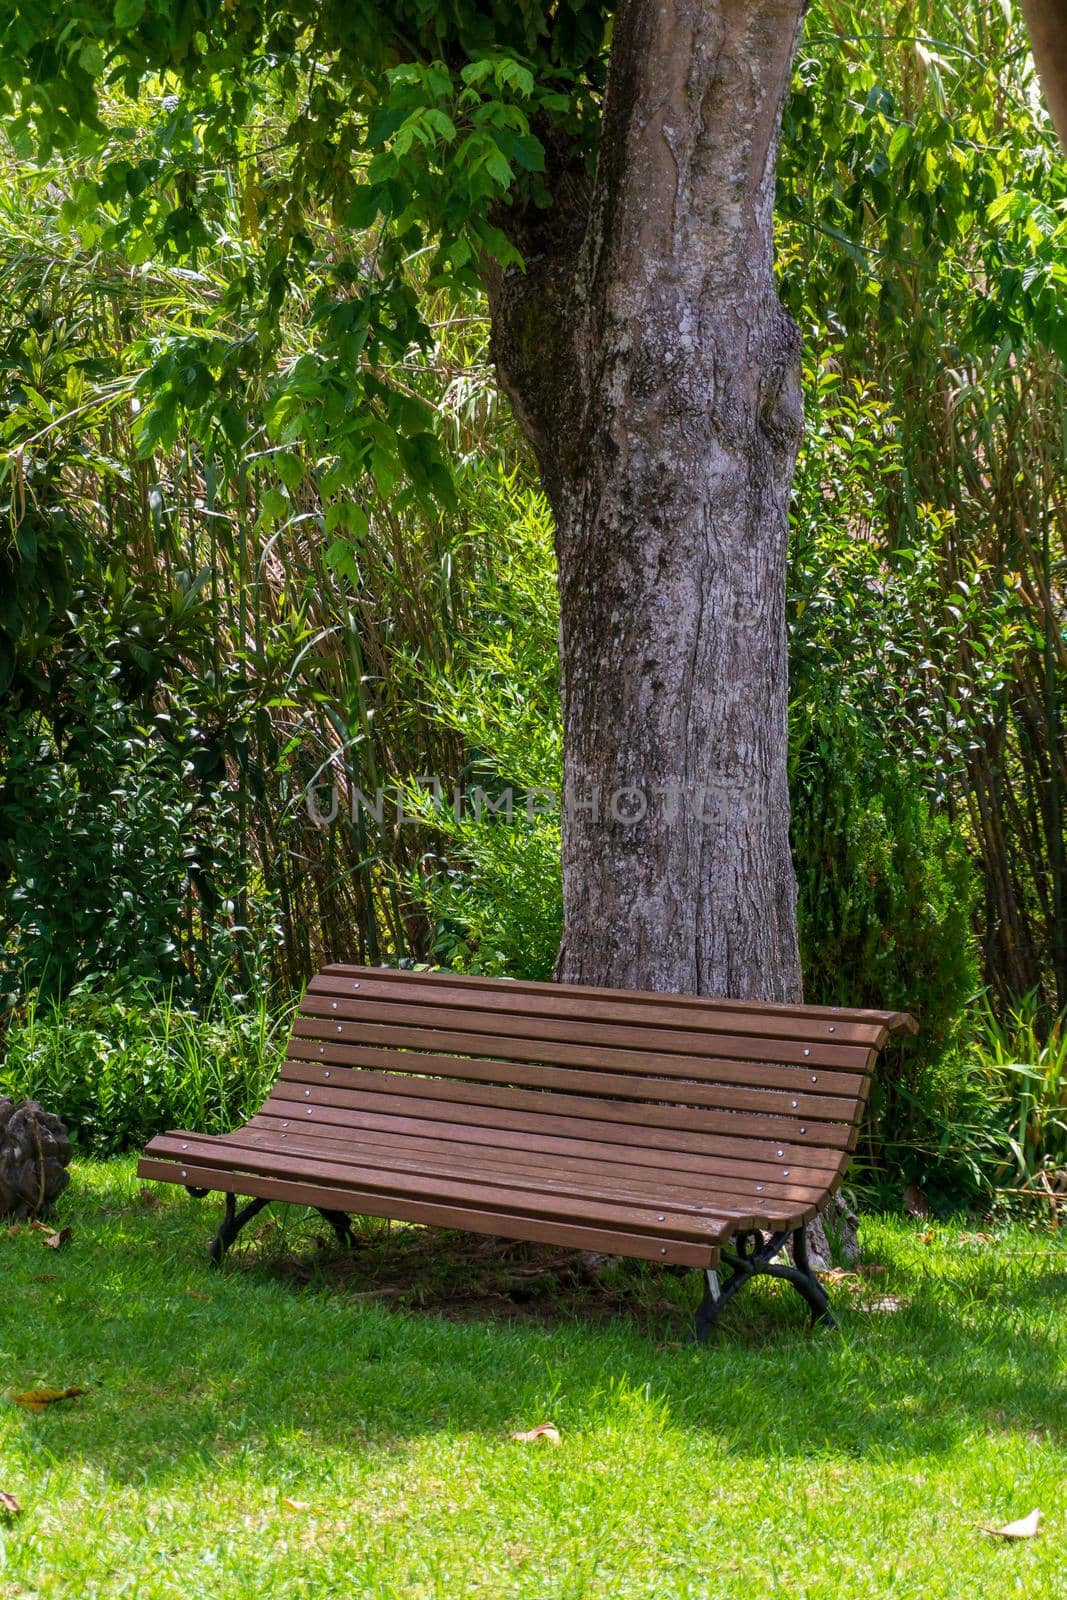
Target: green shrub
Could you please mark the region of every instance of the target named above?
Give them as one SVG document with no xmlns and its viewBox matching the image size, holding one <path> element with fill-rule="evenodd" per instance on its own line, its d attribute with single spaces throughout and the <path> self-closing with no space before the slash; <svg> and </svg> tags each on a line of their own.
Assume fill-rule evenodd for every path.
<svg viewBox="0 0 1067 1600">
<path fill-rule="evenodd" d="M 945 816 L 937 813 L 908 772 L 866 741 L 847 708 L 824 707 L 799 728 L 792 759 L 793 844 L 806 998 L 811 1003 L 910 1010 L 921 1023 L 920 1042 L 911 1052 L 927 1061 L 938 1056 L 952 1038 L 966 1002 L 979 986 L 977 956 L 969 922 L 974 892 L 971 864 L 962 842 Z"/>
<path fill-rule="evenodd" d="M 996 1015 L 985 996 L 976 1009 L 966 1049 L 969 1070 L 980 1086 L 993 1112 L 987 1119 L 988 1154 L 996 1186 L 1034 1187 L 1046 1171 L 1067 1169 L 1067 1013 L 1050 1018 L 1042 1007 L 1036 990 L 1019 999 L 1001 1016 Z"/>
<path fill-rule="evenodd" d="M 966 1200 L 980 1184 L 978 1165 L 941 1139 L 943 1129 L 972 1117 L 967 1085 L 960 1082 L 956 1042 L 967 1003 L 979 986 L 978 960 L 970 924 L 974 890 L 972 865 L 948 818 L 937 813 L 908 770 L 896 764 L 861 728 L 847 705 L 819 702 L 795 711 L 792 762 L 793 838 L 805 997 L 810 1003 L 909 1010 L 920 1023 L 918 1039 L 890 1044 L 882 1054 L 868 1109 L 863 1151 L 875 1185 L 887 1175 L 896 1195 L 909 1182 Z"/>
<path fill-rule="evenodd" d="M 201 1015 L 143 992 L 111 993 L 83 987 L 72 990 L 62 1000 L 34 997 L 9 1020 L 0 1070 L 0 1093 L 16 1098 L 34 1097 L 65 1120 L 81 1152 L 104 1156 L 140 1146 L 153 1135 L 171 1128 L 189 1128 L 212 1133 L 227 1132 L 258 1108 L 276 1074 L 280 1049 L 290 1023 L 291 1007 L 280 1007 L 273 1016 L 265 1000 L 246 1005 L 219 997 Z"/>
<path fill-rule="evenodd" d="M 60 709 L 45 717 L 38 710 L 9 704 L 0 710 L 0 903 L 5 925 L 0 971 L 9 991 L 61 993 L 77 982 L 105 977 L 171 988 L 188 997 L 209 994 L 225 975 L 245 985 L 264 964 L 274 938 L 272 903 L 257 887 L 257 872 L 240 807 L 223 772 L 207 780 L 199 770 L 203 742 L 194 712 L 176 700 L 165 710 L 143 708 L 125 698 L 110 662 L 84 655 L 66 676 Z"/>
<path fill-rule="evenodd" d="M 561 778 L 561 737 L 557 638 L 558 604 L 551 518 L 544 497 L 511 475 L 481 481 L 477 506 L 483 525 L 472 528 L 469 539 L 480 542 L 491 527 L 494 560 L 479 576 L 468 629 L 456 643 L 448 672 L 422 668 L 421 694 L 425 710 L 459 743 L 461 805 L 448 796 L 436 816 L 428 816 L 435 845 L 412 877 L 409 889 L 432 923 L 431 956 L 438 963 L 455 969 L 536 979 L 550 978 L 561 936 L 562 910 L 560 823 L 557 807 Z M 513 814 L 491 810 L 510 791 Z M 476 790 L 486 796 L 479 815 Z"/>
<path fill-rule="evenodd" d="M 916 1184 L 935 1211 L 945 1213 L 962 1205 L 988 1207 L 995 1201 L 1010 1201 L 1022 1190 L 1041 1196 L 1043 1177 L 1067 1170 L 1067 1017 L 1048 1016 L 1035 990 L 997 1015 L 986 993 L 976 996 L 959 1022 L 954 1042 L 920 1072 L 894 1078 L 891 1110 L 875 1098 L 876 1127 L 871 1127 L 862 1152 L 873 1162 L 867 1174 L 868 1187 L 883 1201 L 896 1202 L 905 1183 Z"/>
</svg>

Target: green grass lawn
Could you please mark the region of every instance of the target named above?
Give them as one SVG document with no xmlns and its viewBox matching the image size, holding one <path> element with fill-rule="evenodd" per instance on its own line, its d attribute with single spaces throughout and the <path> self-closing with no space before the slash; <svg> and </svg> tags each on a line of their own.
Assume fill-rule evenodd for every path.
<svg viewBox="0 0 1067 1600">
<path fill-rule="evenodd" d="M 808 1333 L 800 1300 L 783 1286 L 763 1282 L 743 1294 L 710 1347 L 684 1346 L 699 1280 L 623 1265 L 584 1287 L 522 1254 L 409 1229 L 374 1230 L 353 1266 L 316 1241 L 324 1225 L 294 1212 L 281 1226 L 264 1212 L 220 1275 L 207 1271 L 202 1250 L 219 1206 L 166 1191 L 157 1207 L 142 1199 L 131 1161 L 79 1165 L 61 1214 L 75 1237 L 57 1253 L 35 1231 L 0 1237 L 1 1484 L 24 1508 L 0 1524 L 0 1597 L 135 1596 L 139 1600 L 270 1600 L 274 1597 L 734 1597 L 1056 1597 L 1067 1594 L 1067 1248 L 1053 1235 L 1019 1229 L 990 1236 L 873 1218 L 864 1225 L 866 1259 L 887 1270 L 838 1284 L 839 1333 Z M 977 1525 L 1021 1517 L 1038 1506 L 1046 1518 L 1039 1538 L 1013 1544 L 991 1541 Z M 29 1414 L 10 1395 L 39 1386 L 87 1385 L 86 1395 Z M 561 1445 L 514 1443 L 510 1435 L 548 1421 L 560 1429 Z"/>
</svg>

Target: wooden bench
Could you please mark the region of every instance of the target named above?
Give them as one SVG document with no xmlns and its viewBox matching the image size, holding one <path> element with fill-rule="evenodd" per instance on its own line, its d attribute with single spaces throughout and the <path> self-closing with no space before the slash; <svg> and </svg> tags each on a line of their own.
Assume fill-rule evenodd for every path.
<svg viewBox="0 0 1067 1600">
<path fill-rule="evenodd" d="M 210 1251 L 216 1263 L 250 1217 L 273 1199 L 316 1207 L 346 1242 L 351 1214 L 376 1216 L 701 1268 L 708 1279 L 696 1329 L 705 1338 L 730 1296 L 757 1272 L 785 1278 L 807 1299 L 814 1320 L 831 1321 L 825 1292 L 809 1265 L 803 1226 L 825 1206 L 847 1171 L 877 1054 L 889 1035 L 917 1030 L 908 1014 L 765 1004 L 333 964 L 314 978 L 300 1006 L 281 1073 L 261 1110 L 243 1127 L 223 1137 L 176 1131 L 151 1140 L 138 1167 L 141 1177 L 226 1194 L 226 1217 Z M 792 1234 L 792 1263 L 778 1259 Z M 239 1211 L 234 1196 L 251 1197 Z"/>
</svg>

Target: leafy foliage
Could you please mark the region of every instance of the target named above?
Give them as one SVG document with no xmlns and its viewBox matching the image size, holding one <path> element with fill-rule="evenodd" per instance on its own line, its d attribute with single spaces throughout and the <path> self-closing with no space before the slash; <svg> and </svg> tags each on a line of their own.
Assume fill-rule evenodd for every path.
<svg viewBox="0 0 1067 1600">
<path fill-rule="evenodd" d="M 1021 998 L 1001 1017 L 986 1002 L 977 1015 L 969 1049 L 974 1073 L 993 1112 L 987 1119 L 987 1159 L 995 1160 L 994 1182 L 1017 1185 L 1032 1197 L 1042 1198 L 1067 1171 L 1067 1015 L 1059 1017 L 1051 1028 L 1046 1027 L 1038 995 L 1032 993 Z"/>
<path fill-rule="evenodd" d="M 64 200 L 64 224 L 134 260 L 197 261 L 216 251 L 235 260 L 222 297 L 189 329 L 168 332 L 145 378 L 141 446 L 172 445 L 182 424 L 237 450 L 248 436 L 240 396 L 251 375 L 271 374 L 266 419 L 273 440 L 331 458 L 336 481 L 350 491 L 334 511 L 333 526 L 357 538 L 367 530 L 361 493 L 449 503 L 452 487 L 428 405 L 389 369 L 434 343 L 420 304 L 424 290 L 464 293 L 480 288 L 483 263 L 522 265 L 499 220 L 514 191 L 536 206 L 550 203 L 541 130 L 552 125 L 577 142 L 592 142 L 607 7 L 581 0 L 560 7 L 409 3 L 274 7 L 141 3 L 29 6 L 10 0 L 0 13 L 0 104 L 19 154 L 78 148 L 88 160 L 88 177 Z M 320 279 L 310 308 L 315 347 L 278 369 L 279 308 L 310 274 Z M 254 262 L 244 261 L 230 234 L 234 181 L 240 185 L 240 229 L 261 243 Z"/>
<path fill-rule="evenodd" d="M 817 408 L 853 408 L 849 454 L 866 473 L 884 585 L 899 594 L 914 581 L 927 585 L 926 608 L 910 607 L 911 624 L 881 630 L 882 660 L 869 660 L 898 749 L 918 764 L 924 787 L 947 802 L 982 865 L 981 935 L 987 975 L 1003 1001 L 1036 986 L 1052 1011 L 1067 1004 L 1067 750 L 1062 734 L 1067 679 L 1063 436 L 1067 249 L 1067 166 L 1041 112 L 1021 18 L 1012 7 L 908 5 L 882 14 L 834 0 L 813 10 L 799 59 L 778 168 L 782 292 L 821 358 Z M 871 571 L 860 538 L 846 566 L 868 572 L 858 598 L 841 585 L 835 598 L 857 619 L 870 609 Z M 855 528 L 844 516 L 835 557 L 872 518 L 864 509 Z M 822 507 L 832 516 L 832 477 L 821 491 Z M 805 485 L 805 512 L 820 501 Z"/>
<path fill-rule="evenodd" d="M 386 783 L 414 796 L 424 772 L 489 793 L 558 785 L 555 613 L 550 529 L 489 374 L 482 269 L 517 271 L 515 216 L 550 201 L 563 150 L 593 160 L 611 7 L 592 3 L 270 7 L 152 0 L 0 1 L 0 102 L 14 147 L 0 189 L 0 681 L 14 779 L 1 796 L 7 973 L 152 975 L 202 995 L 263 962 L 295 986 L 321 955 L 415 959 L 544 977 L 552 967 L 559 915 L 558 820 L 511 823 L 453 807 L 418 824 L 373 826 L 348 803 Z M 1039 118 L 1018 18 L 1004 7 L 910 5 L 876 13 L 827 0 L 811 9 L 780 161 L 781 289 L 806 334 L 809 437 L 797 483 L 791 587 L 793 780 L 809 993 L 908 1003 L 924 1015 L 924 1047 L 886 1080 L 867 1148 L 870 1168 L 971 1194 L 1003 1160 L 1003 1126 L 1027 1120 L 989 1086 L 954 1021 L 975 969 L 963 909 L 971 903 L 986 974 L 1002 1000 L 1037 985 L 1037 1032 L 1064 980 L 1063 338 L 1064 168 Z M 341 803 L 328 827 L 305 823 L 304 790 L 335 778 Z M 36 782 L 56 801 L 43 835 L 32 837 Z"/>
<path fill-rule="evenodd" d="M 909 1062 L 935 1060 L 953 1037 L 966 1002 L 979 986 L 979 974 L 971 927 L 974 881 L 970 862 L 948 819 L 934 812 L 915 779 L 864 738 L 864 732 L 840 706 L 823 705 L 793 750 L 793 835 L 806 997 L 813 1003 L 892 1007 L 910 1010 L 922 1021 L 919 1042 L 908 1047 Z"/>
<path fill-rule="evenodd" d="M 223 1134 L 257 1110 L 277 1072 L 277 1060 L 292 1009 L 260 995 L 258 1002 L 232 1002 L 219 993 L 195 1012 L 127 982 L 121 990 L 78 988 L 59 1001 L 34 997 L 7 1026 L 0 1091 L 14 1098 L 36 1098 L 63 1117 L 81 1154 L 107 1156 L 140 1147 L 164 1127 L 190 1127 Z"/>
<path fill-rule="evenodd" d="M 9 883 L 4 906 L 10 941 L 5 960 L 7 983 L 57 993 L 88 977 L 112 976 L 205 994 L 225 976 L 250 979 L 265 968 L 275 936 L 266 895 L 253 898 L 254 924 L 243 921 L 252 871 L 237 796 L 210 771 L 214 754 L 189 707 L 179 700 L 165 713 L 141 712 L 123 696 L 110 662 L 89 656 L 70 673 L 64 688 L 61 721 L 45 722 L 33 711 L 0 717 L 0 770 L 4 800 L 0 830 L 0 870 Z"/>
<path fill-rule="evenodd" d="M 561 933 L 562 913 L 559 805 L 562 743 L 559 716 L 559 665 L 554 645 L 559 623 L 550 514 L 545 499 L 512 479 L 501 477 L 481 508 L 489 515 L 493 566 L 447 670 L 424 675 L 421 687 L 441 724 L 456 737 L 461 754 L 455 791 L 431 819 L 437 847 L 422 858 L 411 888 L 432 919 L 431 957 L 455 969 L 539 979 L 551 978 Z"/>
<path fill-rule="evenodd" d="M 873 28 L 868 8 L 833 3 L 814 12 L 801 53 L 783 130 L 779 198 L 783 220 L 804 230 L 809 244 L 803 275 L 786 275 L 786 295 L 800 315 L 833 309 L 851 356 L 864 350 L 861 331 L 872 322 L 895 338 L 905 335 L 907 350 L 925 367 L 930 350 L 944 345 L 943 300 L 926 288 L 931 279 L 950 287 L 955 354 L 982 359 L 991 346 L 1025 350 L 1036 338 L 1067 361 L 1067 178 L 1055 141 L 1035 129 L 1032 69 L 1018 18 L 1007 8 L 943 7 L 926 30 L 921 7 L 904 6 L 884 33 Z"/>
</svg>

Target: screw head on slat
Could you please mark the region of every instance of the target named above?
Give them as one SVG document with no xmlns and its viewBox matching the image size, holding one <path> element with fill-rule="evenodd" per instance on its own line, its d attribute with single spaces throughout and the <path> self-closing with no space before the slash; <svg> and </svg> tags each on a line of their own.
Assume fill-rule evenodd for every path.
<svg viewBox="0 0 1067 1600">
<path fill-rule="evenodd" d="M 310 1098 L 310 1094 L 311 1092 L 309 1088 L 304 1091 L 306 1098 Z"/>
<path fill-rule="evenodd" d="M 338 1004 L 335 1000 L 332 1004 L 332 1008 L 335 1012 L 338 1008 Z"/>
<path fill-rule="evenodd" d="M 783 1169 L 783 1177 L 788 1177 L 790 1174 L 790 1169 Z"/>
<path fill-rule="evenodd" d="M 180 1175 L 183 1179 L 187 1177 L 187 1170 L 181 1168 Z"/>
<path fill-rule="evenodd" d="M 757 1184 L 756 1187 L 757 1192 L 763 1192 L 764 1186 L 763 1184 Z"/>
<path fill-rule="evenodd" d="M 658 1221 L 663 1222 L 665 1221 L 665 1215 L 659 1214 L 657 1218 Z"/>
<path fill-rule="evenodd" d="M 784 1154 L 784 1150 L 780 1148 L 777 1151 L 777 1156 L 781 1158 Z"/>
<path fill-rule="evenodd" d="M 828 1025 L 828 1032 L 832 1034 L 836 1031 L 835 1029 L 835 1025 Z"/>
<path fill-rule="evenodd" d="M 341 1034 L 343 1030 L 341 1024 L 337 1024 L 337 1033 Z"/>
<path fill-rule="evenodd" d="M 801 1135 L 806 1134 L 806 1127 L 801 1126 L 799 1131 Z"/>
<path fill-rule="evenodd" d="M 331 1076 L 331 1072 L 328 1068 L 324 1073 L 324 1077 L 328 1080 Z"/>
<path fill-rule="evenodd" d="M 813 1084 L 818 1082 L 818 1078 L 817 1075 L 812 1075 L 811 1080 Z"/>
<path fill-rule="evenodd" d="M 306 1110 L 306 1114 L 310 1117 L 313 1113 L 313 1108 L 309 1107 Z"/>
<path fill-rule="evenodd" d="M 188 1143 L 183 1143 L 180 1147 L 184 1150 L 188 1149 Z"/>
<path fill-rule="evenodd" d="M 353 987 L 356 991 L 360 988 L 360 984 L 357 980 L 353 983 Z"/>
<path fill-rule="evenodd" d="M 810 1056 L 810 1047 L 804 1047 L 803 1054 L 806 1058 Z"/>
<path fill-rule="evenodd" d="M 668 1252 L 664 1246 L 660 1251 L 661 1256 L 665 1256 Z"/>
<path fill-rule="evenodd" d="M 791 1108 L 798 1108 L 798 1103 L 796 1099 L 792 1099 L 790 1103 Z"/>
</svg>

